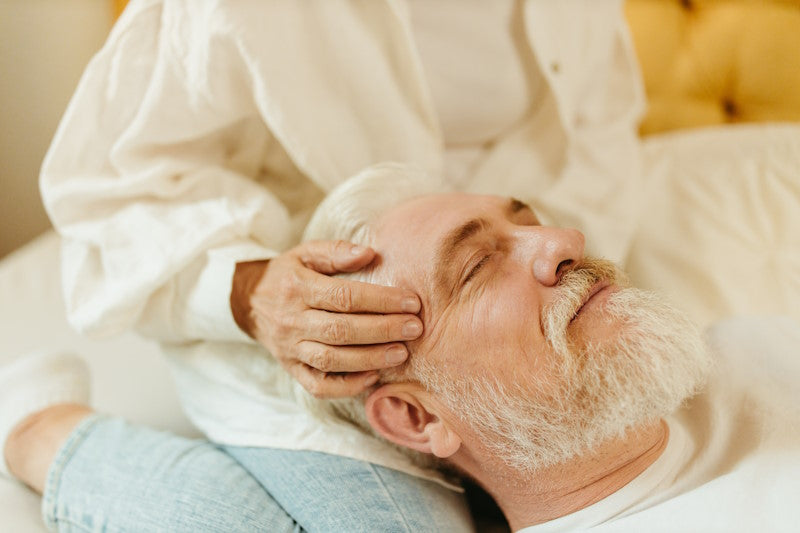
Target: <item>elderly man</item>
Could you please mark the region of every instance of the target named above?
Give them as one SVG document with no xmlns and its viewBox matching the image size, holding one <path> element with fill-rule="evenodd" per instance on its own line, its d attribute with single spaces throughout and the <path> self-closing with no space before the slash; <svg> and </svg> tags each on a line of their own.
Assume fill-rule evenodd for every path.
<svg viewBox="0 0 800 533">
<path fill-rule="evenodd" d="M 766 373 L 748 375 L 719 363 L 712 373 L 712 358 L 689 322 L 655 296 L 627 287 L 623 277 L 611 263 L 584 258 L 581 232 L 542 226 L 529 206 L 510 198 L 458 194 L 419 195 L 427 183 L 405 174 L 402 187 L 387 187 L 404 170 L 390 166 L 373 170 L 337 189 L 320 207 L 307 232 L 311 237 L 344 238 L 372 246 L 379 253 L 371 268 L 359 275 L 371 281 L 413 290 L 420 297 L 425 334 L 407 345 L 411 355 L 404 367 L 383 371 L 380 381 L 366 394 L 351 400 L 315 400 L 296 384 L 292 395 L 333 424 L 353 424 L 398 446 L 417 464 L 434 464 L 474 479 L 496 499 L 513 529 L 529 532 L 595 528 L 610 531 L 791 529 L 800 517 L 793 503 L 800 493 L 800 417 L 789 387 L 782 392 Z M 48 467 L 56 470 L 74 450 L 62 446 L 51 468 L 50 457 L 38 458 L 39 469 L 25 469 L 38 448 L 5 449 L 12 471 L 34 486 L 42 486 Z M 60 447 L 71 429 L 90 412 L 72 409 L 66 416 L 54 415 L 49 425 L 26 436 L 28 442 L 49 442 L 50 448 Z M 81 445 L 71 434 L 72 448 Z"/>
<path fill-rule="evenodd" d="M 626 286 L 624 276 L 610 263 L 583 257 L 583 236 L 575 230 L 541 226 L 529 206 L 509 198 L 458 194 L 418 196 L 412 184 L 404 202 L 396 189 L 386 193 L 391 174 L 378 171 L 335 191 L 308 226 L 310 235 L 351 239 L 373 246 L 382 257 L 366 275 L 368 281 L 412 289 L 420 296 L 425 334 L 408 345 L 412 356 L 402 369 L 385 371 L 377 389 L 345 410 L 339 405 L 330 412 L 358 423 L 402 447 L 436 457 L 486 488 L 500 505 L 513 528 L 534 532 L 593 528 L 612 531 L 694 530 L 709 531 L 789 530 L 796 527 L 800 514 L 793 504 L 800 496 L 800 410 L 796 401 L 800 332 L 791 322 L 771 321 L 767 329 L 753 330 L 748 342 L 759 347 L 750 361 L 721 357 L 716 366 L 692 324 L 658 297 Z M 730 355 L 730 333 L 724 325 L 712 332 L 711 341 Z M 347 223 L 330 215 L 345 212 Z"/>
</svg>

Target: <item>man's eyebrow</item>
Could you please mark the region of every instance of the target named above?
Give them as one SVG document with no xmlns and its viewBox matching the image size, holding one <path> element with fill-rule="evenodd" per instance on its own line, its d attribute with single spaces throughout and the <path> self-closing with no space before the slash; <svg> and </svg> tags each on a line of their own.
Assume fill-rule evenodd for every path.
<svg viewBox="0 0 800 533">
<path fill-rule="evenodd" d="M 434 280 L 437 297 L 446 297 L 447 293 L 448 279 L 449 270 L 453 265 L 451 261 L 453 256 L 463 244 L 465 242 L 476 234 L 490 226 L 490 222 L 483 218 L 473 218 L 454 228 L 442 239 L 434 257 L 435 267 Z"/>
<path fill-rule="evenodd" d="M 522 201 L 515 198 L 510 198 L 508 204 L 505 211 L 509 214 L 513 214 L 523 210 L 527 210 L 532 211 L 532 209 L 529 205 Z"/>
</svg>

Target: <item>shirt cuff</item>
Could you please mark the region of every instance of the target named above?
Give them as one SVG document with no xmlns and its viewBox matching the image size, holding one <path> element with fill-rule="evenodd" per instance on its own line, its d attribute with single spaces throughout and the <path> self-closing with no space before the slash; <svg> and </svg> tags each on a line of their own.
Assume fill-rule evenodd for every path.
<svg viewBox="0 0 800 533">
<path fill-rule="evenodd" d="M 256 342 L 240 329 L 234 320 L 230 306 L 230 296 L 235 267 L 238 262 L 270 259 L 280 254 L 253 243 L 241 243 L 207 251 L 207 259 L 194 284 L 185 294 L 185 305 L 184 330 L 189 338 L 207 340 L 247 342 L 251 343 Z"/>
</svg>

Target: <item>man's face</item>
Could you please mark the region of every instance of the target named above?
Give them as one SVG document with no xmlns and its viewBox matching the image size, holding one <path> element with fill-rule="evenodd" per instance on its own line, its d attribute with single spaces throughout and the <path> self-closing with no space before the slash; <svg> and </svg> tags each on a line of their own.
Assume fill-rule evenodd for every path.
<svg viewBox="0 0 800 533">
<path fill-rule="evenodd" d="M 374 272 L 374 281 L 415 290 L 422 302 L 423 337 L 410 344 L 409 375 L 439 396 L 463 431 L 516 467 L 533 469 L 560 462 L 642 423 L 652 422 L 674 410 L 701 382 L 709 363 L 706 352 L 691 323 L 655 296 L 622 286 L 624 277 L 611 263 L 583 258 L 584 237 L 578 231 L 541 226 L 528 206 L 508 198 L 459 194 L 424 196 L 402 204 L 384 214 L 376 225 L 373 245 L 382 258 Z"/>
<path fill-rule="evenodd" d="M 384 215 L 377 226 L 375 247 L 384 259 L 375 274 L 391 284 L 410 288 L 420 296 L 425 334 L 409 347 L 417 357 L 429 357 L 457 375 L 490 375 L 503 383 L 532 381 L 547 373 L 553 353 L 545 338 L 542 319 L 543 310 L 557 297 L 556 285 L 561 275 L 583 258 L 584 238 L 579 231 L 542 226 L 530 208 L 520 202 L 502 197 L 453 194 L 422 197 L 403 204 Z M 600 340 L 610 332 L 608 326 L 598 319 L 597 313 L 608 293 L 618 288 L 611 284 L 590 300 L 569 326 L 583 341 Z"/>
</svg>

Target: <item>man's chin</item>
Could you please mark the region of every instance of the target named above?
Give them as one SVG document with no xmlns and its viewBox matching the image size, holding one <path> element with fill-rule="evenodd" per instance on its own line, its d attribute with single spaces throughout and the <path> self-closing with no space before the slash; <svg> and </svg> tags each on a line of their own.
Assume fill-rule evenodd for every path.
<svg viewBox="0 0 800 533">
<path fill-rule="evenodd" d="M 616 413 L 618 420 L 631 424 L 666 416 L 697 391 L 704 381 L 711 364 L 710 355 L 694 325 L 681 313 L 667 304 L 658 296 L 638 289 L 626 289 L 610 294 L 595 320 L 588 320 L 583 341 L 585 345 L 578 358 L 583 359 L 581 379 L 591 392 L 596 404 L 603 405 L 606 413 Z"/>
<path fill-rule="evenodd" d="M 562 379 L 568 394 L 552 404 L 566 409 L 557 432 L 571 447 L 564 445 L 561 450 L 590 449 L 611 438 L 619 437 L 629 430 L 650 423 L 670 414 L 702 386 L 711 362 L 708 352 L 695 328 L 682 313 L 668 305 L 658 296 L 638 289 L 627 288 L 610 292 L 569 326 L 569 353 L 561 353 L 564 364 Z"/>
</svg>

